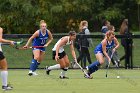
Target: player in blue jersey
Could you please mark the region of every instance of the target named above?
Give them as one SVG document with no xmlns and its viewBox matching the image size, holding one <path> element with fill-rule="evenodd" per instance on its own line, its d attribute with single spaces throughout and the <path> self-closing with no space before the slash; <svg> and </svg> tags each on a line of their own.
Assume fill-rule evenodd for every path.
<svg viewBox="0 0 140 93">
<path fill-rule="evenodd" d="M 35 75 L 39 75 L 35 72 L 43 58 L 45 53 L 45 47 L 46 47 L 52 42 L 53 38 L 51 32 L 47 29 L 47 25 L 45 21 L 43 20 L 41 20 L 40 23 L 40 29 L 35 32 L 29 39 L 24 47 L 24 48 L 28 48 L 30 43 L 32 42 L 32 46 L 44 46 L 42 47 L 41 47 L 37 48 L 39 47 L 33 48 L 33 57 L 30 67 L 29 73 L 28 75 L 30 76 Z M 47 40 L 48 38 L 48 42 L 46 42 Z"/>
<path fill-rule="evenodd" d="M 94 72 L 98 70 L 98 67 L 104 63 L 104 56 L 108 59 L 109 63 L 111 60 L 108 54 L 107 55 L 107 50 L 111 48 L 115 45 L 114 49 L 111 51 L 117 51 L 115 50 L 119 47 L 119 43 L 115 36 L 113 31 L 108 31 L 105 35 L 105 37 L 100 44 L 97 45 L 94 51 L 97 61 L 93 63 L 86 67 L 87 69 L 87 74 L 91 77 L 86 77 L 85 75 L 85 78 L 92 78 L 90 75 Z"/>
</svg>

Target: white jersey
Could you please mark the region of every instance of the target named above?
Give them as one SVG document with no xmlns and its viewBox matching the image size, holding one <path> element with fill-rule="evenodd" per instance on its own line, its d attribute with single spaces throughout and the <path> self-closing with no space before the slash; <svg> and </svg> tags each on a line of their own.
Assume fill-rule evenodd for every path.
<svg viewBox="0 0 140 93">
<path fill-rule="evenodd" d="M 0 44 L 0 51 L 2 51 L 1 42 Z"/>
<path fill-rule="evenodd" d="M 64 49 L 63 47 L 66 45 L 68 45 L 72 44 L 72 39 L 70 42 L 69 37 L 68 35 L 67 39 L 68 37 L 68 42 L 64 45 L 59 48 L 59 53 L 61 53 L 65 50 Z M 52 50 L 52 51 L 56 51 L 56 49 L 57 45 L 61 42 L 62 38 L 61 39 L 60 38 L 56 44 L 55 44 L 53 49 Z"/>
</svg>

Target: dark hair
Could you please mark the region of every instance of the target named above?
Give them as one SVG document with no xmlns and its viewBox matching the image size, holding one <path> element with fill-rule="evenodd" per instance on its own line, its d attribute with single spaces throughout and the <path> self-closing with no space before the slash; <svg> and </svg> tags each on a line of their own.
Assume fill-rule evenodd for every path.
<svg viewBox="0 0 140 93">
<path fill-rule="evenodd" d="M 76 32 L 74 31 L 70 31 L 69 34 L 71 36 L 76 35 Z"/>
</svg>

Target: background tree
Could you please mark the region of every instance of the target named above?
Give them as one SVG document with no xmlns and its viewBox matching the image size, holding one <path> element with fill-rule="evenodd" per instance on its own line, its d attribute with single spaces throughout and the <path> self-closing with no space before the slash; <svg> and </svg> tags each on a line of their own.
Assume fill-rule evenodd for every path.
<svg viewBox="0 0 140 93">
<path fill-rule="evenodd" d="M 107 19 L 111 21 L 112 24 L 119 28 L 121 22 L 124 18 L 128 18 L 128 14 L 130 17 L 131 29 L 136 30 L 138 30 L 138 15 L 138 9 L 137 5 L 139 4 L 139 0 L 0 0 L 0 26 L 4 28 L 5 32 L 10 34 L 13 33 L 20 34 L 27 33 L 25 34 L 32 33 L 36 30 L 39 29 L 39 21 L 43 19 L 47 21 L 48 27 L 53 33 L 57 33 L 61 32 L 65 33 L 72 29 L 78 31 L 78 26 L 80 21 L 83 20 L 87 20 L 89 23 L 89 29 L 92 31 L 100 31 L 103 19 Z"/>
</svg>

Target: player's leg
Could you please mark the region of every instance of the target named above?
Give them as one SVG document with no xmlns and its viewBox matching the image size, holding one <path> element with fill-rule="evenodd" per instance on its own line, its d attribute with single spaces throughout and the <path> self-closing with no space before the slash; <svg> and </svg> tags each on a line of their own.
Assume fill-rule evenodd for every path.
<svg viewBox="0 0 140 93">
<path fill-rule="evenodd" d="M 29 74 L 28 73 L 29 76 L 36 75 L 38 75 L 32 72 L 35 72 L 37 68 L 40 63 L 38 61 L 40 58 L 40 50 L 38 49 L 34 50 L 33 51 L 34 59 L 33 57 L 32 61 L 30 65 Z"/>
<path fill-rule="evenodd" d="M 46 74 L 48 74 L 49 76 L 50 71 L 56 69 L 64 68 L 65 67 L 65 63 L 63 58 L 64 56 L 64 52 L 60 53 L 58 53 L 59 59 L 56 65 L 50 66 L 48 66 L 50 67 L 46 66 Z M 53 56 L 53 60 L 55 60 L 56 51 L 53 51 L 53 55 L 51 56 Z"/>
<path fill-rule="evenodd" d="M 0 65 L 1 71 L 2 85 L 2 89 L 5 90 L 10 90 L 14 88 L 10 86 L 7 84 L 8 75 L 7 66 L 7 62 L 5 58 L 4 59 L 4 55 L 2 59 L 2 56 L 0 56 Z"/>
<path fill-rule="evenodd" d="M 65 65 L 66 66 L 62 68 L 62 72 L 60 74 L 60 78 L 63 79 L 67 78 L 67 79 L 69 78 L 65 76 L 66 73 L 70 64 L 69 61 L 68 56 L 66 54 L 63 58 Z"/>
<path fill-rule="evenodd" d="M 90 55 L 89 50 L 88 48 L 85 48 L 85 52 L 87 57 L 87 59 L 90 65 L 92 63 Z"/>
<path fill-rule="evenodd" d="M 98 53 L 94 56 L 96 56 L 97 61 L 94 62 L 87 67 L 88 73 L 90 77 L 90 74 L 95 73 L 93 72 L 97 71 L 99 66 L 104 63 L 103 53 L 102 55 L 102 53 Z"/>
</svg>

